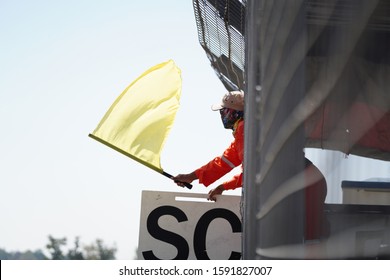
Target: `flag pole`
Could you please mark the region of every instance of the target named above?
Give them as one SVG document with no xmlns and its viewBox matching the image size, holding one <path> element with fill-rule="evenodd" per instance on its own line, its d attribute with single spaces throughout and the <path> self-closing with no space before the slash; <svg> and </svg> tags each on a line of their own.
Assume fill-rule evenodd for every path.
<svg viewBox="0 0 390 280">
<path fill-rule="evenodd" d="M 161 169 L 154 166 L 142 160 L 119 148 L 92 134 L 89 134 L 88 136 L 93 139 L 113 149 L 130 158 L 159 173 L 167 177 L 172 180 L 173 176 L 170 174 L 166 172 Z M 181 182 L 189 189 L 193 188 L 192 187 L 192 185 L 188 183 L 184 182 Z"/>
<path fill-rule="evenodd" d="M 172 178 L 174 177 L 170 174 L 164 171 L 163 170 L 161 174 L 173 180 Z M 184 184 L 183 185 L 189 189 L 192 189 L 192 185 L 190 183 L 184 182 L 180 182 Z"/>
</svg>

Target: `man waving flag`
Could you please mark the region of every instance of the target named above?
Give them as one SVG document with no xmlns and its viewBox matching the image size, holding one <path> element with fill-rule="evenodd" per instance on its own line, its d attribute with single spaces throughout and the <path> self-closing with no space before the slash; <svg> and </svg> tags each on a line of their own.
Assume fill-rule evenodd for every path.
<svg viewBox="0 0 390 280">
<path fill-rule="evenodd" d="M 169 61 L 159 64 L 149 69 L 128 86 L 115 101 L 107 112 L 94 131 L 88 136 L 102 143 L 156 171 L 170 178 L 173 176 L 162 170 L 160 159 L 160 155 L 168 134 L 173 124 L 179 105 L 182 84 L 181 77 L 181 71 L 171 59 Z M 188 184 L 187 188 L 193 187 Z"/>
</svg>

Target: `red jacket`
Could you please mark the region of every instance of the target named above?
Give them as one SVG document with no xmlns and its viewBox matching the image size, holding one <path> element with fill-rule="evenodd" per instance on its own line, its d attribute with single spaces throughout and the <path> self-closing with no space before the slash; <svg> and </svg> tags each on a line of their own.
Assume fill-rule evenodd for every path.
<svg viewBox="0 0 390 280">
<path fill-rule="evenodd" d="M 195 172 L 199 180 L 199 183 L 203 184 L 207 186 L 211 184 L 229 172 L 234 168 L 242 164 L 244 151 L 244 122 L 245 121 L 241 120 L 236 123 L 236 128 L 233 133 L 235 139 L 233 141 L 228 148 L 224 151 L 223 155 L 215 158 L 205 165 L 196 170 Z M 225 190 L 238 188 L 243 186 L 243 176 L 242 172 L 232 177 L 232 178 L 222 184 Z"/>
</svg>

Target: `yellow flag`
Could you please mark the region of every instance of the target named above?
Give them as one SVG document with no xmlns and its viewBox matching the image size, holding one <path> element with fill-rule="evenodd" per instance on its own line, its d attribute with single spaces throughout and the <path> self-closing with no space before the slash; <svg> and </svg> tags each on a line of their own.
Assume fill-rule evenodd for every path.
<svg viewBox="0 0 390 280">
<path fill-rule="evenodd" d="M 122 93 L 115 101 L 98 125 L 96 129 L 89 136 L 102 143 L 163 174 L 163 170 L 160 161 L 160 155 L 167 136 L 173 124 L 178 107 L 181 94 L 181 71 L 171 59 L 169 61 L 156 65 L 145 72 L 125 89 Z"/>
</svg>

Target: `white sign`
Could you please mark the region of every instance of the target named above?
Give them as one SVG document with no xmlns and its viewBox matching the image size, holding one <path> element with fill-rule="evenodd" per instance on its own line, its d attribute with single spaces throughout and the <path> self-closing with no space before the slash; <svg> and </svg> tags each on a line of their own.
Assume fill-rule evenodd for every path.
<svg viewBox="0 0 390 280">
<path fill-rule="evenodd" d="M 194 194 L 171 192 L 142 191 L 142 200 L 138 251 L 141 259 L 150 260 L 162 259 L 167 260 L 180 259 L 203 260 L 214 259 L 241 259 L 241 233 L 240 196 L 222 195 L 217 197 L 217 202 L 208 202 L 206 194 Z"/>
</svg>

